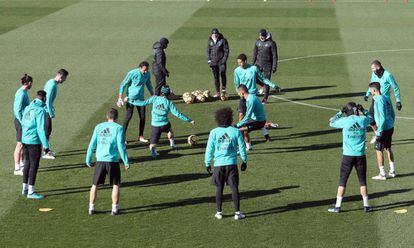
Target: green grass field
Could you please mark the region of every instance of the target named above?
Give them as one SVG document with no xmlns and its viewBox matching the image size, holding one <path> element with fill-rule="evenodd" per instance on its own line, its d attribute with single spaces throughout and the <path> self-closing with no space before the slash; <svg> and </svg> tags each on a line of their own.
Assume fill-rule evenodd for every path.
<svg viewBox="0 0 414 248">
<path fill-rule="evenodd" d="M 340 131 L 329 128 L 328 119 L 336 112 L 316 106 L 339 109 L 348 101 L 356 101 L 368 107 L 362 98 L 370 78 L 370 62 L 377 58 L 395 75 L 401 89 L 403 109 L 396 116 L 414 118 L 414 95 L 411 73 L 414 56 L 414 4 L 401 1 L 340 1 L 279 1 L 137 1 L 93 0 L 89 1 L 39 0 L 34 1 L 0 0 L 0 126 L 1 130 L 0 203 L 0 247 L 320 247 L 414 247 L 413 151 L 414 147 L 413 119 L 397 119 L 394 140 L 398 178 L 381 182 L 368 180 L 370 202 L 377 210 L 369 214 L 363 213 L 356 175 L 352 173 L 343 207 L 344 212 L 339 215 L 328 214 L 327 209 L 335 200 L 342 149 Z M 205 59 L 206 40 L 212 27 L 218 27 L 229 40 L 231 52 L 228 64 L 229 90 L 234 93 L 232 70 L 236 67 L 235 57 L 243 51 L 250 59 L 257 31 L 263 27 L 269 30 L 278 43 L 280 60 L 279 69 L 275 80 L 285 91 L 272 98 L 266 108 L 268 119 L 280 123 L 282 128 L 270 131 L 274 142 L 264 144 L 260 133 L 253 134 L 255 150 L 249 153 L 249 169 L 240 177 L 241 207 L 248 217 L 239 223 L 232 219 L 233 208 L 228 189 L 224 212 L 227 218 L 217 221 L 213 216 L 215 212 L 214 189 L 203 167 L 204 147 L 210 130 L 215 126 L 213 114 L 218 107 L 229 106 L 236 110 L 237 100 L 190 105 L 176 100 L 177 107 L 197 121 L 195 127 L 171 117 L 177 140 L 179 151 L 167 153 L 167 140 L 163 139 L 159 158 L 153 161 L 146 146 L 135 142 L 128 144 L 129 157 L 133 162 L 128 172 L 123 171 L 120 206 L 124 214 L 114 217 L 110 216 L 110 189 L 106 187 L 99 191 L 96 208 L 103 212 L 91 217 L 87 216 L 88 196 L 93 170 L 84 165 L 86 149 L 94 126 L 104 120 L 106 109 L 115 105 L 117 91 L 125 73 L 145 59 L 151 60 L 153 42 L 163 36 L 171 38 L 167 52 L 170 84 L 177 93 L 199 89 L 213 89 L 212 76 Z M 60 153 L 55 161 L 41 161 L 36 188 L 48 197 L 41 201 L 30 201 L 20 196 L 21 178 L 12 175 L 13 165 L 12 154 L 15 144 L 12 108 L 12 102 L 21 74 L 28 73 L 34 77 L 34 85 L 30 93 L 31 98 L 61 66 L 70 71 L 69 79 L 59 89 L 51 145 Z M 373 147 L 368 146 L 368 178 L 377 174 Z M 138 118 L 135 114 L 128 131 L 128 140 L 136 139 Z M 189 147 L 185 142 L 189 134 L 197 134 L 201 142 L 197 147 Z M 42 207 L 51 207 L 53 211 L 45 213 L 37 211 Z M 398 214 L 393 211 L 404 208 L 409 211 L 405 214 Z M 149 120 L 145 135 L 149 136 Z M 125 110 L 120 110 L 122 121 Z"/>
</svg>

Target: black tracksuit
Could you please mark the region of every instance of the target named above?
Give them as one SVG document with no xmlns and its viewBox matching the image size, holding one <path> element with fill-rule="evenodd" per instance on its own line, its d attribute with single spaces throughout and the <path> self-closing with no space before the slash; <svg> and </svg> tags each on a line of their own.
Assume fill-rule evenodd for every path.
<svg viewBox="0 0 414 248">
<path fill-rule="evenodd" d="M 253 59 L 252 64 L 256 65 L 266 78 L 271 79 L 271 74 L 276 72 L 277 68 L 278 59 L 277 46 L 276 42 L 273 40 L 269 32 L 264 42 L 259 39 L 256 41 L 253 52 Z M 264 85 L 265 87 L 265 99 L 268 99 L 270 89 L 268 85 Z"/>
<path fill-rule="evenodd" d="M 153 50 L 154 58 L 152 66 L 153 73 L 155 77 L 156 86 L 155 89 L 155 93 L 156 95 L 160 95 L 161 86 L 166 85 L 166 77 L 170 76 L 169 75 L 169 71 L 166 68 L 166 55 L 164 49 L 167 47 L 165 47 L 158 41 L 156 42 L 155 42 L 153 46 Z"/>
<path fill-rule="evenodd" d="M 222 90 L 226 90 L 226 64 L 229 54 L 229 46 L 227 41 L 222 34 L 218 34 L 220 35 L 215 43 L 211 37 L 208 40 L 206 55 L 207 55 L 207 60 L 211 62 L 209 64 L 213 74 L 215 82 L 215 86 L 216 92 L 220 92 L 220 77 L 221 75 L 222 86 Z"/>
</svg>

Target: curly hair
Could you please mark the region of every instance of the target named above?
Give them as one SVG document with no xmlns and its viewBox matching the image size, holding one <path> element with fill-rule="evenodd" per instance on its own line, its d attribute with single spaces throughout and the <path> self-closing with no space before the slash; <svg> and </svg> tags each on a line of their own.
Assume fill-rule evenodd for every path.
<svg viewBox="0 0 414 248">
<path fill-rule="evenodd" d="M 230 107 L 226 107 L 224 108 L 218 109 L 215 113 L 215 117 L 216 121 L 219 126 L 231 126 L 231 125 L 233 121 L 233 111 Z"/>
</svg>

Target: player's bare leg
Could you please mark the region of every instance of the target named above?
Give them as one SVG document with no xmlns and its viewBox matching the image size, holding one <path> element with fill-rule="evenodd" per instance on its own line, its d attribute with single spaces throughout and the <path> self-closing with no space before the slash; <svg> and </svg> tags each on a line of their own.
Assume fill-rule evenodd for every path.
<svg viewBox="0 0 414 248">
<path fill-rule="evenodd" d="M 386 180 L 386 175 L 384 167 L 384 156 L 383 151 L 376 151 L 377 161 L 378 166 L 379 168 L 380 174 L 376 176 L 372 177 L 372 179 L 377 180 Z"/>
<path fill-rule="evenodd" d="M 119 197 L 119 185 L 113 185 L 112 196 L 112 209 L 111 214 L 114 215 L 118 214 L 119 213 L 118 209 Z"/>
<path fill-rule="evenodd" d="M 386 151 L 389 163 L 389 172 L 388 176 L 393 178 L 396 177 L 395 170 L 394 160 L 394 156 L 393 152 L 391 148 L 387 148 L 389 149 L 386 149 Z"/>
<path fill-rule="evenodd" d="M 23 173 L 23 146 L 21 142 L 17 142 L 14 153 L 14 160 L 15 164 L 14 173 L 16 175 L 22 175 Z"/>
<path fill-rule="evenodd" d="M 95 202 L 97 195 L 97 187 L 96 185 L 92 185 L 91 190 L 90 188 L 89 205 L 89 212 L 88 210 L 89 215 L 90 215 L 94 214 L 95 210 Z"/>
<path fill-rule="evenodd" d="M 170 130 L 167 134 L 168 139 L 169 139 L 171 150 L 173 150 L 177 149 L 177 148 L 174 142 L 174 134 L 172 130 Z"/>
</svg>

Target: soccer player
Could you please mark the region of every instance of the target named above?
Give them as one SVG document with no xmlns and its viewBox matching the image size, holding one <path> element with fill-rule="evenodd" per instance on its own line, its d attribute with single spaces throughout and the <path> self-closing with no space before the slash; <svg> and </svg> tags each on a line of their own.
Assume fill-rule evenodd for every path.
<svg viewBox="0 0 414 248">
<path fill-rule="evenodd" d="M 46 113 L 45 108 L 46 92 L 42 90 L 37 92 L 36 98 L 24 110 L 21 123 L 22 127 L 22 140 L 25 160 L 23 174 L 23 184 L 22 195 L 26 195 L 30 199 L 43 199 L 44 196 L 36 193 L 34 187 L 42 151 L 42 145 L 45 150 L 46 154 L 49 150 L 49 146 L 45 131 L 45 117 Z"/>
<path fill-rule="evenodd" d="M 48 142 L 52 131 L 52 119 L 55 118 L 55 112 L 54 103 L 57 93 L 58 84 L 63 84 L 66 80 L 68 75 L 68 71 L 64 69 L 59 69 L 54 79 L 51 79 L 47 81 L 44 87 L 44 91 L 47 93 L 46 110 L 47 114 L 46 115 L 46 135 Z M 51 150 L 49 149 L 47 153 L 44 149 L 42 158 L 47 159 L 55 159 L 55 153 Z"/>
<path fill-rule="evenodd" d="M 384 69 L 380 61 L 375 60 L 371 63 L 371 67 L 372 73 L 370 82 L 379 82 L 381 87 L 381 94 L 386 96 L 391 99 L 391 88 L 393 89 L 396 102 L 396 107 L 399 112 L 402 108 L 400 90 L 398 85 L 393 75 L 388 71 Z M 370 110 L 370 115 L 374 117 L 374 100 L 373 98 L 369 112 Z M 369 87 L 364 98 L 365 101 L 367 101 L 371 95 L 371 91 Z M 371 125 L 374 131 L 378 128 L 375 124 L 375 121 L 374 119 Z M 373 144 L 376 142 L 376 136 L 374 136 L 370 143 Z"/>
<path fill-rule="evenodd" d="M 216 187 L 216 195 L 217 213 L 215 214 L 215 218 L 222 219 L 222 205 L 223 191 L 225 184 L 229 185 L 232 191 L 232 195 L 235 211 L 234 219 L 239 220 L 245 218 L 245 215 L 240 210 L 240 200 L 238 187 L 239 185 L 239 174 L 237 164 L 238 151 L 242 160 L 241 170 L 245 171 L 247 167 L 247 158 L 244 141 L 242 135 L 237 128 L 232 127 L 233 117 L 233 111 L 227 107 L 216 111 L 215 116 L 218 127 L 210 131 L 205 154 L 205 164 L 207 172 L 211 174 L 211 162 L 214 157 L 214 170 L 212 178 L 212 182 Z"/>
<path fill-rule="evenodd" d="M 95 202 L 97 195 L 97 186 L 105 183 L 106 174 L 108 175 L 110 185 L 113 186 L 112 197 L 112 208 L 111 215 L 115 215 L 119 214 L 119 210 L 118 206 L 119 202 L 119 191 L 121 180 L 121 175 L 119 161 L 119 155 L 120 155 L 124 163 L 126 171 L 129 169 L 129 163 L 124 138 L 123 127 L 116 122 L 118 118 L 118 111 L 112 108 L 106 113 L 107 122 L 100 123 L 95 127 L 88 149 L 86 157 L 86 163 L 88 167 L 92 167 L 92 156 L 96 148 L 96 161 L 94 171 L 93 184 L 90 191 L 89 209 L 88 211 L 89 215 L 95 214 Z"/>
<path fill-rule="evenodd" d="M 241 83 L 238 87 L 238 93 L 240 97 L 246 101 L 246 106 L 247 106 L 245 114 L 242 120 L 241 120 L 235 125 L 240 131 L 244 133 L 244 137 L 246 144 L 246 150 L 252 150 L 253 148 L 250 141 L 250 137 L 248 133 L 255 130 L 262 130 L 264 136 L 267 142 L 271 140 L 271 139 L 266 128 L 264 128 L 266 121 L 266 115 L 263 104 L 260 101 L 258 97 L 254 94 L 250 94 L 246 86 Z"/>
<path fill-rule="evenodd" d="M 374 104 L 374 117 L 377 128 L 375 132 L 376 138 L 375 146 L 377 157 L 377 161 L 379 168 L 380 174 L 376 176 L 372 177 L 372 179 L 377 180 L 386 180 L 386 175 L 384 167 L 384 156 L 383 151 L 385 150 L 387 152 L 389 164 L 389 172 L 388 176 L 392 178 L 396 176 L 395 172 L 394 157 L 393 152 L 391 148 L 392 144 L 392 137 L 394 130 L 395 113 L 392 105 L 391 100 L 387 95 L 383 95 L 381 91 L 382 87 L 379 82 L 373 82 L 369 84 L 370 91 L 373 96 Z"/>
<path fill-rule="evenodd" d="M 167 133 L 167 136 L 170 142 L 170 146 L 172 150 L 176 150 L 176 146 L 174 142 L 174 134 L 171 125 L 169 121 L 168 116 L 170 112 L 177 117 L 185 122 L 189 122 L 193 125 L 196 123 L 188 117 L 178 111 L 173 102 L 168 99 L 171 92 L 168 85 L 161 86 L 160 96 L 154 96 L 144 101 L 137 100 L 133 101 L 129 101 L 134 105 L 139 106 L 146 106 L 150 104 L 153 104 L 151 115 L 151 138 L 149 147 L 151 151 L 153 158 L 156 158 L 157 154 L 156 152 L 156 148 L 162 133 Z"/>
<path fill-rule="evenodd" d="M 23 114 L 24 109 L 30 104 L 30 100 L 27 92 L 31 89 L 33 81 L 32 77 L 27 74 L 25 74 L 21 79 L 22 86 L 18 89 L 15 95 L 14 102 L 14 108 L 13 110 L 15 118 L 14 123 L 16 131 L 16 138 L 17 142 L 14 153 L 14 160 L 15 164 L 14 171 L 14 175 L 23 175 L 24 163 L 23 151 L 22 136 L 22 127 L 21 125 Z"/>
<path fill-rule="evenodd" d="M 149 63 L 146 61 L 144 61 L 139 64 L 139 68 L 130 70 L 122 82 L 120 87 L 118 99 L 117 106 L 120 107 L 124 105 L 123 94 L 126 90 L 126 97 L 130 100 L 144 100 L 145 93 L 143 88 L 146 87 L 151 95 L 154 95 L 153 88 L 151 82 L 151 75 L 149 71 Z M 140 121 L 139 128 L 139 134 L 138 141 L 145 143 L 148 143 L 148 140 L 144 138 L 145 119 L 146 111 L 145 107 L 136 106 Z M 126 101 L 125 103 L 126 107 L 126 112 L 125 119 L 123 124 L 124 132 L 126 133 L 130 121 L 133 115 L 134 107 L 133 105 Z"/>
<path fill-rule="evenodd" d="M 154 59 L 152 67 L 154 76 L 155 76 L 155 84 L 156 82 L 155 93 L 156 95 L 160 95 L 160 91 L 162 86 L 167 84 L 166 81 L 166 77 L 169 77 L 169 72 L 166 68 L 166 55 L 164 50 L 168 47 L 169 41 L 167 38 L 161 38 L 161 39 L 153 44 L 153 47 Z"/>
<path fill-rule="evenodd" d="M 214 77 L 215 83 L 215 88 L 216 92 L 214 96 L 212 96 L 216 98 L 222 95 L 226 95 L 226 64 L 229 54 L 229 46 L 227 41 L 217 28 L 213 28 L 211 32 L 211 36 L 208 40 L 207 49 L 207 61 L 212 71 Z M 222 87 L 220 92 L 220 76 L 221 78 Z"/>
<path fill-rule="evenodd" d="M 271 33 L 267 32 L 266 29 L 261 29 L 259 32 L 259 36 L 255 43 L 253 51 L 253 59 L 252 64 L 258 67 L 261 72 L 263 73 L 264 77 L 270 80 L 272 73 L 276 73 L 277 69 L 278 58 L 277 47 L 276 42 L 272 38 Z M 270 89 L 269 85 L 261 85 L 265 87 L 264 93 L 265 93 L 262 103 L 266 104 L 268 100 Z"/>
<path fill-rule="evenodd" d="M 340 171 L 340 178 L 337 193 L 337 198 L 335 206 L 327 210 L 330 212 L 337 213 L 341 212 L 341 205 L 345 192 L 347 182 L 353 167 L 355 167 L 360 185 L 360 192 L 363 200 L 364 212 L 370 212 L 373 210 L 368 201 L 368 196 L 366 180 L 367 162 L 365 153 L 366 129 L 372 121 L 372 118 L 369 114 L 361 105 L 357 105 L 353 102 L 349 102 L 340 112 L 330 119 L 330 126 L 334 128 L 338 128 L 342 129 L 343 137 L 343 156 Z"/>
</svg>

